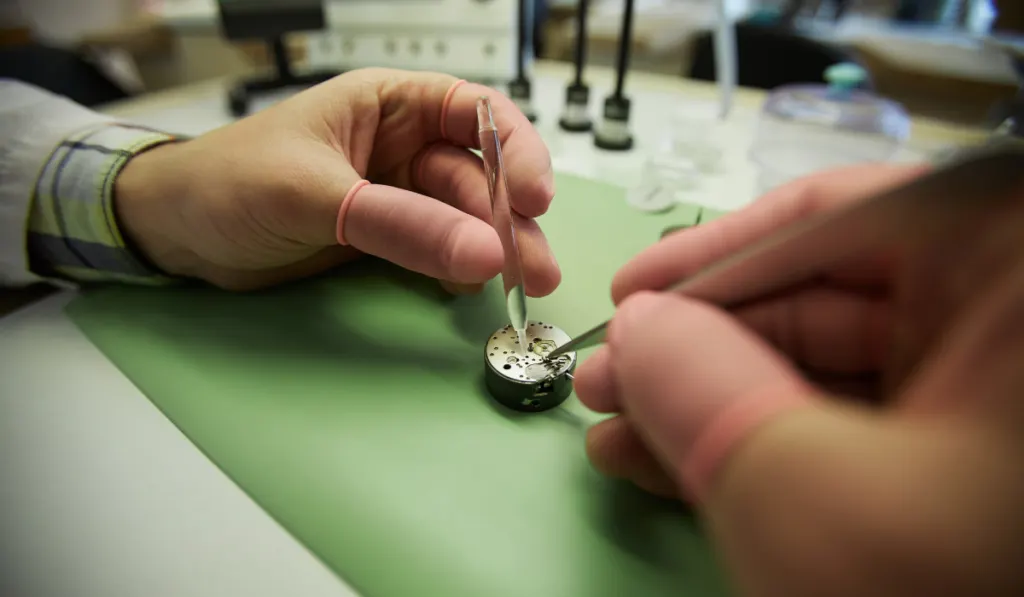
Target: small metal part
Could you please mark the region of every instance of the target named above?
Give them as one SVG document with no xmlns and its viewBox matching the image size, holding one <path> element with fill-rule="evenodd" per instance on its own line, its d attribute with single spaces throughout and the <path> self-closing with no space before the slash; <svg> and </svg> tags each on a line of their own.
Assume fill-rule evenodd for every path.
<svg viewBox="0 0 1024 597">
<path fill-rule="evenodd" d="M 529 321 L 526 329 L 527 347 L 522 350 L 515 330 L 509 325 L 494 332 L 488 339 L 485 349 L 485 381 L 488 391 L 496 401 L 509 408 L 525 412 L 541 412 L 558 406 L 568 398 L 572 391 L 572 376 L 576 363 L 576 353 L 569 353 L 550 360 L 547 355 L 557 347 L 568 342 L 571 338 L 560 329 L 548 323 L 537 321 Z"/>
</svg>

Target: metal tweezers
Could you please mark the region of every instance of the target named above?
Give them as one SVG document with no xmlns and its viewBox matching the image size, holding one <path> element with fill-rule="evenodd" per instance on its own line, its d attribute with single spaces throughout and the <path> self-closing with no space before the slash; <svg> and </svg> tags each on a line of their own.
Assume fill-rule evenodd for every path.
<svg viewBox="0 0 1024 597">
<path fill-rule="evenodd" d="M 724 307 L 734 306 L 808 280 L 847 259 L 900 243 L 935 241 L 952 226 L 984 211 L 993 210 L 1013 201 L 1024 201 L 1024 142 L 1008 139 L 959 152 L 926 175 L 858 202 L 793 223 L 677 282 L 665 289 Z M 606 321 L 550 352 L 548 359 L 594 346 L 604 341 L 608 325 Z"/>
</svg>

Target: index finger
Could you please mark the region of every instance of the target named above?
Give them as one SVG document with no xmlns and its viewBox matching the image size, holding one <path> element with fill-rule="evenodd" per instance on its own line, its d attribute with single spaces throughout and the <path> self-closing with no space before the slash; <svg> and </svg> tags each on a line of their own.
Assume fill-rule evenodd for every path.
<svg viewBox="0 0 1024 597">
<path fill-rule="evenodd" d="M 447 91 L 441 113 L 441 135 L 450 142 L 474 149 L 480 149 L 476 103 L 480 96 L 489 96 L 499 136 L 513 208 L 520 214 L 529 218 L 539 217 L 547 211 L 554 194 L 554 179 L 550 155 L 541 137 L 528 119 L 508 97 L 496 90 L 482 85 L 458 80 Z"/>
<path fill-rule="evenodd" d="M 896 185 L 920 174 L 924 170 L 921 166 L 871 164 L 820 172 L 788 183 L 768 193 L 746 208 L 726 215 L 711 222 L 675 233 L 640 253 L 619 270 L 612 282 L 612 298 L 616 305 L 637 291 L 664 289 L 720 259 L 764 237 L 777 229 L 814 213 L 864 198 L 884 188 Z"/>
<path fill-rule="evenodd" d="M 401 141 L 427 144 L 441 140 L 469 149 L 480 149 L 476 104 L 478 98 L 485 95 L 490 98 L 495 122 L 499 134 L 514 210 L 528 218 L 536 218 L 546 213 L 554 194 L 554 178 L 550 155 L 539 134 L 526 117 L 507 96 L 496 90 L 479 84 L 467 82 L 442 73 L 404 71 L 389 69 L 364 69 L 363 74 L 377 90 L 381 104 L 379 119 L 400 122 Z M 349 74 L 354 77 L 357 70 Z"/>
</svg>

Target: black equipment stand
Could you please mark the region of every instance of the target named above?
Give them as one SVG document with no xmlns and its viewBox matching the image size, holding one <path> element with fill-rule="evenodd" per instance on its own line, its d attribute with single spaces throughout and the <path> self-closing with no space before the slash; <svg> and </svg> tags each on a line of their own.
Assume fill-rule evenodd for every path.
<svg viewBox="0 0 1024 597">
<path fill-rule="evenodd" d="M 594 141 L 597 147 L 605 150 L 620 151 L 630 150 L 633 146 L 633 138 L 629 130 L 631 103 L 624 93 L 625 77 L 628 70 L 631 47 L 634 7 L 634 0 L 625 0 L 625 4 L 618 49 L 616 86 L 614 92 L 604 101 L 602 125 L 595 131 Z"/>
<path fill-rule="evenodd" d="M 309 87 L 330 79 L 341 73 L 332 71 L 297 75 L 292 70 L 284 37 L 289 33 L 324 29 L 326 23 L 322 0 L 218 0 L 222 32 L 228 40 L 234 41 L 259 39 L 265 42 L 271 52 L 275 68 L 274 74 L 268 77 L 259 77 L 239 81 L 228 91 L 228 105 L 233 116 L 242 117 L 248 113 L 253 96 L 290 87 Z"/>
<path fill-rule="evenodd" d="M 568 132 L 586 132 L 592 130 L 592 122 L 589 113 L 590 88 L 584 83 L 583 76 L 586 61 L 587 33 L 586 24 L 587 20 L 588 0 L 578 0 L 576 25 L 575 56 L 575 76 L 573 81 L 566 89 L 565 105 L 562 117 L 559 121 L 560 128 Z"/>
<path fill-rule="evenodd" d="M 537 115 L 532 103 L 532 83 L 526 75 L 525 60 L 527 50 L 532 53 L 533 44 L 532 40 L 533 20 L 531 0 L 519 0 L 518 15 L 518 30 L 517 47 L 516 78 L 509 83 L 510 97 L 531 122 L 536 122 Z"/>
</svg>

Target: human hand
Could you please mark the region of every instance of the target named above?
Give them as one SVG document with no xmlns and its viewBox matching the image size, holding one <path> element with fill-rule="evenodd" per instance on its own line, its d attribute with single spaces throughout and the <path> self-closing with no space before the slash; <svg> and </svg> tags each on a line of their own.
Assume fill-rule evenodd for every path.
<svg viewBox="0 0 1024 597">
<path fill-rule="evenodd" d="M 609 475 L 626 478 L 655 494 L 679 495 L 679 483 L 698 485 L 726 441 L 723 434 L 735 434 L 773 411 L 805 403 L 808 396 L 833 388 L 815 386 L 804 374 L 823 375 L 835 383 L 879 372 L 889 355 L 894 314 L 892 262 L 884 256 L 872 256 L 839 268 L 815 283 L 747 305 L 732 312 L 676 295 L 652 293 L 795 220 L 872 194 L 922 173 L 922 167 L 869 166 L 822 173 L 781 187 L 744 209 L 699 227 L 674 233 L 634 258 L 616 275 L 611 292 L 618 309 L 611 323 L 607 343 L 580 365 L 575 384 L 579 398 L 594 411 L 619 414 L 594 426 L 588 434 L 588 453 L 597 468 Z M 761 403 L 763 411 L 756 415 L 730 415 L 750 421 L 733 423 L 734 430 L 704 428 L 734 405 Z"/>
<path fill-rule="evenodd" d="M 822 173 L 778 189 L 748 208 L 695 229 L 680 231 L 633 259 L 615 278 L 612 295 L 619 306 L 603 346 L 578 368 L 574 385 L 582 402 L 597 411 L 616 414 L 590 429 L 587 450 L 597 469 L 663 495 L 684 498 L 699 504 L 711 541 L 740 595 L 1018 595 L 1024 582 L 1019 571 L 1024 445 L 1024 367 L 1024 187 L 998 207 L 962 211 L 956 224 L 935 236 L 912 234 L 884 252 L 851 260 L 810 282 L 730 311 L 656 290 L 795 219 L 869 195 L 918 174 L 920 168 L 877 166 Z M 881 406 L 867 409 L 819 378 L 871 372 L 881 379 Z"/>
<path fill-rule="evenodd" d="M 560 270 L 535 219 L 546 212 L 555 190 L 549 154 L 534 128 L 508 98 L 498 92 L 442 74 L 368 69 L 348 72 L 245 119 L 186 142 L 163 145 L 134 157 L 115 182 L 115 203 L 122 230 L 154 264 L 170 274 L 200 278 L 221 287 L 240 290 L 262 287 L 318 273 L 366 253 L 438 279 L 451 291 L 474 291 L 501 271 L 504 251 L 490 223 L 490 202 L 481 160 L 467 148 L 479 148 L 475 103 L 478 95 L 490 95 L 502 141 L 514 209 L 523 217 L 518 230 L 527 293 L 534 297 L 551 293 L 560 282 Z M 347 195 L 343 217 L 338 214 Z"/>
</svg>

